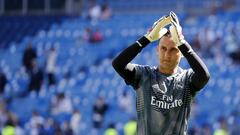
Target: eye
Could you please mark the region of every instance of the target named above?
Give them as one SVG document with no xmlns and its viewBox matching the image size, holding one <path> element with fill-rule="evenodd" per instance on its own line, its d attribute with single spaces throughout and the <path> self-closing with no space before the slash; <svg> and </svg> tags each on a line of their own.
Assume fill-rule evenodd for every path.
<svg viewBox="0 0 240 135">
<path fill-rule="evenodd" d="M 178 49 L 176 48 L 173 48 L 169 51 L 176 53 L 174 52 L 178 52 Z"/>
<path fill-rule="evenodd" d="M 161 49 L 162 51 L 166 51 L 168 49 L 166 47 L 162 46 Z"/>
</svg>

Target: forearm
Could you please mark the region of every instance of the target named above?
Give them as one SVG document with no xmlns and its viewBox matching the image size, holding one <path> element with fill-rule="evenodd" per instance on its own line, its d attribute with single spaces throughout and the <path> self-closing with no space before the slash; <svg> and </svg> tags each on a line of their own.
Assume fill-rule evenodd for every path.
<svg viewBox="0 0 240 135">
<path fill-rule="evenodd" d="M 204 87 L 204 86 L 208 81 L 210 77 L 210 74 L 206 66 L 198 55 L 192 50 L 191 46 L 187 43 L 186 44 L 180 45 L 179 48 L 183 55 L 187 60 L 191 68 L 193 69 L 194 73 L 192 77 L 192 84 L 194 87 L 195 88 L 200 89 Z"/>
<path fill-rule="evenodd" d="M 124 70 L 127 64 L 133 60 L 142 49 L 143 48 L 149 44 L 151 42 L 148 39 L 143 36 L 143 37 L 138 40 L 138 41 L 131 45 L 123 51 L 113 60 L 112 64 L 115 70 L 119 73 L 119 71 Z"/>
</svg>

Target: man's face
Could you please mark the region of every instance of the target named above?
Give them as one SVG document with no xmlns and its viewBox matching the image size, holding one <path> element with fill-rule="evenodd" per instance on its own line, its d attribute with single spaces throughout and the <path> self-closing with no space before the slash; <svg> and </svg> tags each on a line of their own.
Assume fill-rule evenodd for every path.
<svg viewBox="0 0 240 135">
<path fill-rule="evenodd" d="M 160 68 L 165 69 L 171 70 L 176 68 L 178 65 L 180 61 L 181 57 L 181 55 L 182 55 L 180 51 L 176 45 L 171 38 L 172 37 L 167 36 L 163 36 L 161 39 L 157 48 L 157 52 L 159 57 L 160 63 Z"/>
</svg>

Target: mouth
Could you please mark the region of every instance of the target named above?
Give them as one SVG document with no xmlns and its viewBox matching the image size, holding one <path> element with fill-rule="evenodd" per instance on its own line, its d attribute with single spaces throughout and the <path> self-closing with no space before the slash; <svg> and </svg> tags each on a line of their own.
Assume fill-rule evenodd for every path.
<svg viewBox="0 0 240 135">
<path fill-rule="evenodd" d="M 171 61 L 169 60 L 163 60 L 163 62 L 168 63 Z"/>
<path fill-rule="evenodd" d="M 171 63 L 171 61 L 169 60 L 163 60 L 162 63 L 166 65 L 172 64 Z"/>
</svg>

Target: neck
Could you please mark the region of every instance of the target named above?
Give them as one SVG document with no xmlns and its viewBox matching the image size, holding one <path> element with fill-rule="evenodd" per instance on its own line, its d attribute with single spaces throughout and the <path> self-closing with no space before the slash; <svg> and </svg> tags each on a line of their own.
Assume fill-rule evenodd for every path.
<svg viewBox="0 0 240 135">
<path fill-rule="evenodd" d="M 163 73 L 164 74 L 173 74 L 177 72 L 178 67 L 172 68 L 174 69 L 166 68 L 159 66 L 159 72 Z"/>
</svg>

